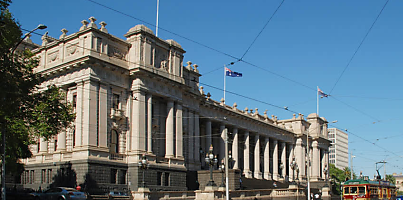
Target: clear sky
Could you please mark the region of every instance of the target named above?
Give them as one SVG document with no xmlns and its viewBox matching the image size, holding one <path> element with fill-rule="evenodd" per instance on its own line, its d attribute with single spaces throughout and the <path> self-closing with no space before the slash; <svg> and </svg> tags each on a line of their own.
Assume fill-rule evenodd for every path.
<svg viewBox="0 0 403 200">
<path fill-rule="evenodd" d="M 292 112 L 268 105 L 286 106 L 291 110 L 307 115 L 316 112 L 316 87 L 318 86 L 326 93 L 330 93 L 331 97 L 320 100 L 320 115 L 330 121 L 339 120 L 334 126 L 349 131 L 349 147 L 354 156 L 354 170 L 357 175 L 361 171 L 372 178 L 375 172 L 375 162 L 387 160 L 386 170 L 388 174 L 403 172 L 403 151 L 400 147 L 403 138 L 402 123 L 402 111 L 403 95 L 399 78 L 402 74 L 403 52 L 403 1 L 390 0 L 361 47 L 337 84 L 335 84 L 387 0 L 340 0 L 334 1 L 312 0 L 286 0 L 243 58 L 244 62 L 238 62 L 228 68 L 243 73 L 243 78 L 227 78 L 227 90 L 242 95 L 261 101 L 259 102 L 228 93 L 226 95 L 226 103 L 231 106 L 235 101 L 239 108 L 258 108 L 261 114 L 267 109 L 269 115 L 275 114 L 280 119 L 292 118 Z M 278 0 L 255 0 L 251 1 L 231 0 L 214 1 L 160 0 L 159 27 L 158 36 L 164 39 L 173 39 L 181 44 L 187 52 L 184 60 L 198 64 L 202 76 L 200 82 L 223 89 L 223 65 L 240 59 L 282 1 Z M 110 34 L 125 39 L 123 35 L 132 27 L 138 24 L 144 24 L 155 32 L 156 12 L 156 0 L 139 1 L 127 0 L 99 0 L 97 1 L 127 15 L 124 15 L 86 0 L 54 1 L 45 0 L 25 1 L 14 1 L 10 9 L 23 28 L 31 30 L 41 23 L 47 25 L 50 36 L 59 38 L 61 29 L 66 28 L 70 34 L 78 31 L 82 21 L 94 16 L 98 22 L 105 21 Z M 212 93 L 212 98 L 218 101 L 224 96 L 222 91 L 204 85 L 206 92 Z M 41 43 L 40 36 L 32 35 L 34 42 Z M 44 30 L 36 32 L 43 34 Z"/>
</svg>

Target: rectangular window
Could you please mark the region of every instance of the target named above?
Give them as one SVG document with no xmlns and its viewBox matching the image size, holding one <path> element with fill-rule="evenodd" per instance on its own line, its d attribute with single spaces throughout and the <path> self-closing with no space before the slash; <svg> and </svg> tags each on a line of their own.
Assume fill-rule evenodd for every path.
<svg viewBox="0 0 403 200">
<path fill-rule="evenodd" d="M 116 184 L 117 170 L 118 169 L 111 169 L 110 182 L 110 183 L 115 184 Z"/>
<path fill-rule="evenodd" d="M 351 187 L 350 193 L 352 194 L 356 194 L 357 192 L 357 187 Z"/>
<path fill-rule="evenodd" d="M 58 139 L 54 140 L 54 151 L 57 151 L 57 140 Z"/>
<path fill-rule="evenodd" d="M 119 109 L 120 99 L 120 95 L 118 94 L 113 94 L 113 97 L 112 108 L 117 109 Z"/>
<path fill-rule="evenodd" d="M 125 170 L 121 170 L 120 173 L 119 184 L 126 184 L 126 175 L 127 171 Z"/>
<path fill-rule="evenodd" d="M 170 174 L 169 173 L 165 173 L 165 177 L 164 182 L 165 180 L 164 185 L 165 186 L 170 186 Z"/>
<path fill-rule="evenodd" d="M 33 184 L 35 181 L 34 170 L 31 170 L 30 173 L 30 184 Z"/>
<path fill-rule="evenodd" d="M 365 194 L 365 187 L 358 187 L 358 191 L 359 195 L 364 194 Z"/>
<path fill-rule="evenodd" d="M 345 187 L 344 190 L 344 194 L 349 194 L 349 187 Z"/>
<path fill-rule="evenodd" d="M 77 93 L 74 93 L 73 96 L 73 100 L 72 101 L 74 112 L 76 111 L 77 105 Z"/>
<path fill-rule="evenodd" d="M 52 169 L 48 169 L 47 179 L 46 183 L 51 183 L 52 179 Z"/>
<path fill-rule="evenodd" d="M 41 176 L 41 183 L 45 183 L 46 181 L 46 169 L 42 169 Z"/>
<path fill-rule="evenodd" d="M 162 186 L 162 172 L 157 172 L 157 185 Z"/>
</svg>

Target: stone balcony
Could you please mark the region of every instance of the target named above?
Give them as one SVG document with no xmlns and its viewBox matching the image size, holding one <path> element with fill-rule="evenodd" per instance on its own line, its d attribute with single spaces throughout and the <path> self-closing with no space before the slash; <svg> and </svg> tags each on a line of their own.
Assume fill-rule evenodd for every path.
<svg viewBox="0 0 403 200">
<path fill-rule="evenodd" d="M 120 109 L 111 108 L 113 109 L 111 109 L 111 113 L 110 115 L 112 119 L 120 120 L 125 119 L 124 111 Z"/>
</svg>

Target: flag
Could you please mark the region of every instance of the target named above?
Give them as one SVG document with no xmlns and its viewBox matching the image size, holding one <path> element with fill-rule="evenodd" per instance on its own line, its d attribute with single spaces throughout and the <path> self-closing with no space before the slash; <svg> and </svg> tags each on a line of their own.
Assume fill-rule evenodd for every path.
<svg viewBox="0 0 403 200">
<path fill-rule="evenodd" d="M 231 71 L 229 68 L 225 67 L 226 76 L 235 77 L 242 77 L 242 73 Z"/>
<path fill-rule="evenodd" d="M 323 92 L 319 87 L 318 89 L 318 94 L 322 97 L 320 98 L 326 97 L 327 99 L 328 95 Z"/>
</svg>

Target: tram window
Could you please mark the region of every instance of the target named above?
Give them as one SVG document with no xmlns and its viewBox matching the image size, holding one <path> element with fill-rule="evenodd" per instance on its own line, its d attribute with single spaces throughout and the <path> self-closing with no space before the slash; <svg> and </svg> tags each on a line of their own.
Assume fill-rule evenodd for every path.
<svg viewBox="0 0 403 200">
<path fill-rule="evenodd" d="M 349 194 L 349 187 L 345 187 L 344 190 L 344 194 Z"/>
<path fill-rule="evenodd" d="M 357 193 L 357 187 L 351 187 L 350 193 L 355 194 Z"/>
<path fill-rule="evenodd" d="M 359 193 L 360 194 L 365 194 L 365 187 L 358 187 Z"/>
</svg>

